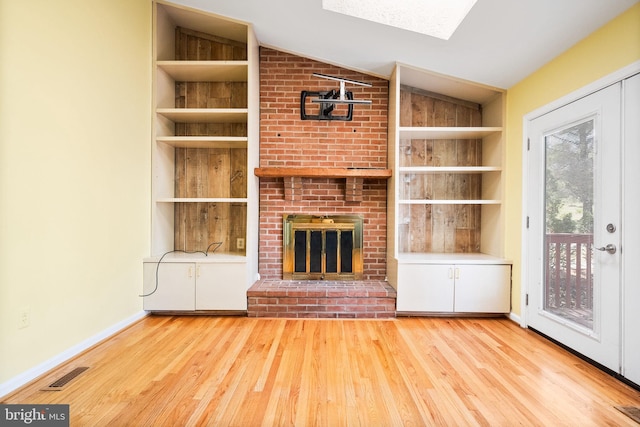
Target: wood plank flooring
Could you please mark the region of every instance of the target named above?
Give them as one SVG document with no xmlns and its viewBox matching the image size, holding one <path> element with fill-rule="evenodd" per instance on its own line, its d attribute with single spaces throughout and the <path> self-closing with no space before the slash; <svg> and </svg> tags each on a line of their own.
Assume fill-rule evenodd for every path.
<svg viewBox="0 0 640 427">
<path fill-rule="evenodd" d="M 2 403 L 70 403 L 71 426 L 368 426 L 638 426 L 632 421 L 613 406 L 640 406 L 640 393 L 506 318 L 492 319 L 412 318 L 372 320 L 263 319 L 236 317 L 149 316 L 117 335 L 5 398 Z M 90 368 L 59 391 L 39 391 L 79 365 Z"/>
</svg>

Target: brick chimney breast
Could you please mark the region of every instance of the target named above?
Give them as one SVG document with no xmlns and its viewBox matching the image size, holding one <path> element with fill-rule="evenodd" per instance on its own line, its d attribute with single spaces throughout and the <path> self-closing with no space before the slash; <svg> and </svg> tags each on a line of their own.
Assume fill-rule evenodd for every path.
<svg viewBox="0 0 640 427">
<path fill-rule="evenodd" d="M 358 168 L 387 169 L 388 81 L 383 79 L 271 49 L 262 47 L 260 53 L 260 167 Z M 294 187 L 295 198 L 286 197 L 284 178 L 264 178 L 260 179 L 259 272 L 264 279 L 281 279 L 283 258 L 282 219 L 284 214 L 299 214 L 323 216 L 338 215 L 361 215 L 364 219 L 363 230 L 364 280 L 383 280 L 386 275 L 386 217 L 387 179 L 365 179 L 361 184 L 352 179 L 304 177 L 289 181 L 291 192 Z M 372 87 L 353 86 L 349 88 L 357 99 L 371 99 L 372 105 L 354 105 L 353 121 L 300 120 L 300 91 L 324 91 L 338 88 L 334 82 L 313 77 L 314 72 L 370 83 Z"/>
</svg>

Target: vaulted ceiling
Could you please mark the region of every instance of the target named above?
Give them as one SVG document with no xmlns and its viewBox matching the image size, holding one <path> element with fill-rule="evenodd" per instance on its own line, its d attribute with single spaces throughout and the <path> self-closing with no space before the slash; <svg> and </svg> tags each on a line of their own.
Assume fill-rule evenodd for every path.
<svg viewBox="0 0 640 427">
<path fill-rule="evenodd" d="M 638 0 L 479 0 L 451 38 L 447 41 L 327 11 L 322 8 L 322 0 L 171 0 L 176 3 L 247 22 L 252 24 L 260 44 L 317 60 L 384 77 L 389 76 L 396 62 L 451 76 L 500 88 L 507 89 L 633 5 Z"/>
</svg>

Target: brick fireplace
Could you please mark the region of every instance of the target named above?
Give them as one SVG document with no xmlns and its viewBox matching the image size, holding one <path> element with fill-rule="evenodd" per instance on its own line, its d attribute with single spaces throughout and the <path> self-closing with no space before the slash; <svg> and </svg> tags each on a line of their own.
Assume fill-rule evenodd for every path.
<svg viewBox="0 0 640 427">
<path fill-rule="evenodd" d="M 301 214 L 321 217 L 335 215 L 357 215 L 363 218 L 363 280 L 384 280 L 386 273 L 386 204 L 387 180 L 385 176 L 378 178 L 374 172 L 387 169 L 387 138 L 388 84 L 386 80 L 263 47 L 260 52 L 260 168 L 302 169 L 308 172 L 294 177 L 261 176 L 260 180 L 259 273 L 263 279 L 283 279 L 283 214 Z M 313 73 L 327 74 L 370 83 L 371 87 L 354 86 L 349 88 L 356 99 L 371 99 L 371 105 L 355 105 L 352 121 L 302 120 L 300 114 L 301 91 L 324 91 L 335 86 L 332 82 L 314 77 Z M 338 170 L 355 171 L 374 171 L 353 176 L 341 176 Z"/>
<path fill-rule="evenodd" d="M 365 317 L 384 318 L 395 317 L 395 291 L 386 281 L 386 212 L 388 171 L 387 167 L 388 84 L 386 80 L 263 47 L 260 52 L 260 166 L 255 173 L 260 177 L 259 258 L 259 271 L 261 278 L 248 292 L 248 314 L 252 317 Z M 290 215 L 319 219 L 342 218 L 359 218 L 361 240 L 355 253 L 345 242 L 342 251 L 355 254 L 357 274 L 313 274 L 305 276 L 294 274 L 284 265 L 291 262 L 291 254 L 285 257 L 286 219 Z M 302 91 L 321 92 L 334 89 L 334 82 L 314 77 L 313 72 L 369 83 L 372 87 L 354 86 L 349 88 L 355 99 L 370 99 L 372 104 L 354 106 L 352 121 L 302 120 L 300 109 Z M 335 230 L 327 220 L 326 226 L 302 227 L 299 235 L 311 238 L 326 239 L 326 230 Z M 310 270 L 330 261 L 325 254 L 315 267 L 303 267 Z M 339 270 L 351 268 L 331 265 L 330 269 Z M 329 239 L 343 234 L 331 231 Z M 320 231 L 312 236 L 312 230 Z"/>
</svg>

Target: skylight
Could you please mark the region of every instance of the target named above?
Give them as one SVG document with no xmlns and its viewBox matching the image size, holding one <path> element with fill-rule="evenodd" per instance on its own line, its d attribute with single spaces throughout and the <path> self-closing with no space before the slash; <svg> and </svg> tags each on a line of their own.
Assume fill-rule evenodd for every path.
<svg viewBox="0 0 640 427">
<path fill-rule="evenodd" d="M 446 40 L 450 38 L 474 5 L 477 0 L 322 0 L 323 9 L 419 33 Z"/>
</svg>

